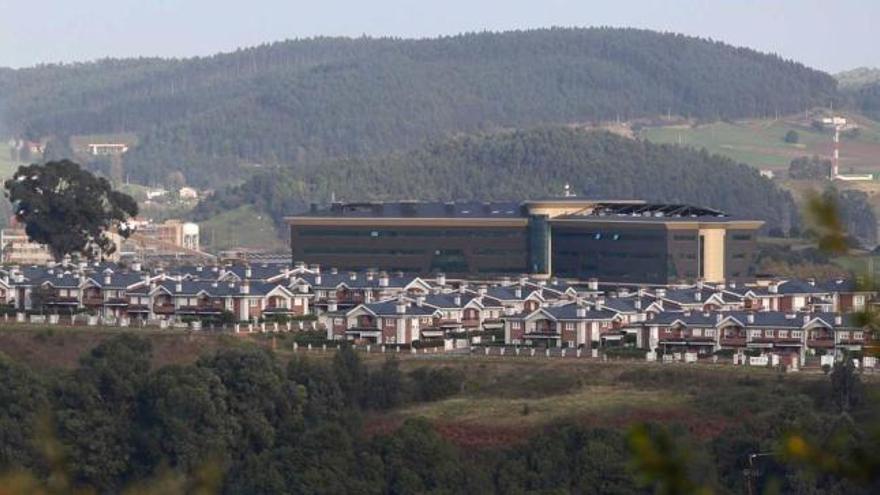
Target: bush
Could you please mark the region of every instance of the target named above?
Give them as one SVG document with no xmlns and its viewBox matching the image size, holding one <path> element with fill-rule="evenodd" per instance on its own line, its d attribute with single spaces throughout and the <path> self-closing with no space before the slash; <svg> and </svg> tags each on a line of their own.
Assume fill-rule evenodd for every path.
<svg viewBox="0 0 880 495">
<path fill-rule="evenodd" d="M 610 358 L 639 359 L 644 360 L 647 352 L 645 349 L 632 348 L 628 347 L 617 347 L 613 348 L 607 348 L 603 353 Z"/>
<path fill-rule="evenodd" d="M 439 368 L 421 367 L 409 373 L 409 376 L 413 384 L 413 400 L 427 402 L 440 400 L 456 394 L 460 391 L 464 380 L 464 374 L 462 371 L 446 367 Z"/>
<path fill-rule="evenodd" d="M 799 134 L 794 130 L 789 130 L 785 135 L 783 140 L 787 143 L 791 144 L 795 144 L 799 142 Z"/>
<path fill-rule="evenodd" d="M 712 353 L 720 358 L 732 358 L 735 353 L 735 349 L 719 349 Z"/>
</svg>

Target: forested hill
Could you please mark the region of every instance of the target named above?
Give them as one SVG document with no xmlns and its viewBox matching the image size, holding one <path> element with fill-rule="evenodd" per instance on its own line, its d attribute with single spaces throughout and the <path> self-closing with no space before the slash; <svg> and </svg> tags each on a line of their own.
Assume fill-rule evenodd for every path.
<svg viewBox="0 0 880 495">
<path fill-rule="evenodd" d="M 305 167 L 297 173 L 272 172 L 256 175 L 241 186 L 218 192 L 213 198 L 199 205 L 197 212 L 200 219 L 243 205 L 255 205 L 271 214 L 279 224 L 283 216 L 300 212 L 312 201 L 326 202 L 334 193 L 339 200 L 398 199 L 448 200 L 453 199 L 525 199 L 560 195 L 566 182 L 581 196 L 683 202 L 719 208 L 733 214 L 767 221 L 769 228 L 786 228 L 797 219 L 796 208 L 791 197 L 752 168 L 723 157 L 683 148 L 629 139 L 606 132 L 586 131 L 564 127 L 545 127 L 526 131 L 465 136 L 439 141 L 414 150 L 370 158 L 337 160 Z"/>
<path fill-rule="evenodd" d="M 459 132 L 555 123 L 588 122 L 672 114 L 708 119 L 761 116 L 801 111 L 815 105 L 825 105 L 837 92 L 833 77 L 775 56 L 701 39 L 634 29 L 591 28 L 482 33 L 422 40 L 325 38 L 282 42 L 210 57 L 179 60 L 137 59 L 0 71 L 0 119 L 7 134 L 37 136 L 119 132 L 139 133 L 140 145 L 126 157 L 126 176 L 142 183 L 162 183 L 170 171 L 181 170 L 194 185 L 218 185 L 260 167 L 304 164 L 330 157 L 412 148 L 428 139 Z"/>
</svg>

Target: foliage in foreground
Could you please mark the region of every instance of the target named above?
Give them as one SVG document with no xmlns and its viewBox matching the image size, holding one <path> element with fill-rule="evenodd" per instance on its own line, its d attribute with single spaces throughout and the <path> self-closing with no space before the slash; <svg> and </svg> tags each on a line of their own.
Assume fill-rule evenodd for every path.
<svg viewBox="0 0 880 495">
<path fill-rule="evenodd" d="M 347 347 L 340 348 L 331 363 L 295 358 L 285 366 L 266 350 L 248 347 L 225 350 L 192 364 L 150 369 L 151 346 L 148 341 L 128 334 L 108 339 L 83 357 L 75 371 L 38 373 L 0 356 L 0 467 L 7 493 L 118 493 L 558 493 L 644 493 L 658 489 L 661 493 L 744 492 L 743 470 L 751 453 L 779 451 L 771 463 L 764 459 L 755 487 L 777 486 L 790 491 L 811 485 L 816 493 L 869 493 L 877 484 L 876 477 L 851 478 L 848 471 L 830 472 L 816 478 L 812 470 L 782 456 L 791 431 L 810 438 L 828 438 L 831 431 L 845 440 L 834 445 L 844 460 L 871 449 L 860 425 L 873 410 L 857 375 L 848 370 L 834 371 L 828 384 L 748 378 L 722 380 L 707 388 L 704 380 L 688 369 L 666 368 L 647 374 L 637 369 L 620 376 L 621 385 L 650 389 L 663 387 L 704 397 L 694 412 L 700 417 L 730 417 L 724 429 L 706 441 L 680 427 L 648 425 L 634 429 L 628 436 L 618 428 L 589 427 L 574 421 L 551 425 L 525 442 L 478 450 L 463 450 L 446 440 L 425 420 L 410 419 L 386 433 L 368 433 L 364 421 L 411 402 L 443 399 L 461 393 L 465 376 L 456 369 L 435 366 L 403 372 L 394 358 L 376 367 L 368 367 Z"/>
</svg>

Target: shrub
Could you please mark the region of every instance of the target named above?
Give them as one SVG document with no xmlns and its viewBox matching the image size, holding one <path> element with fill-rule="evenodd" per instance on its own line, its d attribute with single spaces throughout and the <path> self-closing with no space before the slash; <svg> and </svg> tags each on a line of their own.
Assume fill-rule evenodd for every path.
<svg viewBox="0 0 880 495">
<path fill-rule="evenodd" d="M 731 358 L 735 354 L 735 350 L 733 349 L 719 349 L 712 353 L 720 358 Z"/>
<path fill-rule="evenodd" d="M 437 368 L 425 367 L 421 367 L 409 373 L 409 376 L 413 383 L 413 398 L 417 401 L 434 401 L 443 399 L 458 393 L 461 389 L 464 379 L 464 373 L 459 370 L 447 367 Z"/>
<path fill-rule="evenodd" d="M 799 134 L 794 130 L 789 130 L 785 135 L 783 140 L 787 143 L 791 144 L 795 144 L 799 142 Z"/>
<path fill-rule="evenodd" d="M 604 354 L 610 358 L 641 359 L 645 359 L 647 351 L 645 349 L 641 349 L 626 347 L 616 347 L 614 348 L 609 348 L 604 351 Z"/>
</svg>

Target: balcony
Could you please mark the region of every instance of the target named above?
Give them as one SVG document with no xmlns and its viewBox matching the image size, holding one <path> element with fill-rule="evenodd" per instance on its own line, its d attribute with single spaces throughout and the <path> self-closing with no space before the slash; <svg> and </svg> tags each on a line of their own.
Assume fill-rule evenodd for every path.
<svg viewBox="0 0 880 495">
<path fill-rule="evenodd" d="M 162 314 L 166 315 L 170 314 L 174 314 L 176 310 L 175 306 L 172 304 L 155 304 L 153 307 L 153 312 L 157 314 Z"/>
<path fill-rule="evenodd" d="M 465 328 L 479 328 L 480 324 L 480 320 L 478 319 L 463 319 L 461 322 L 461 326 Z"/>
<path fill-rule="evenodd" d="M 807 346 L 810 348 L 818 348 L 827 349 L 834 348 L 835 342 L 833 338 L 825 338 L 821 339 L 809 339 L 807 342 Z"/>
<path fill-rule="evenodd" d="M 719 340 L 721 345 L 732 346 L 745 346 L 747 341 L 746 336 L 732 336 L 728 337 L 723 337 Z"/>
<path fill-rule="evenodd" d="M 56 296 L 48 299 L 46 302 L 49 305 L 66 305 L 64 306 L 74 305 L 74 306 L 79 304 L 79 301 L 77 297 L 64 297 Z"/>
<path fill-rule="evenodd" d="M 83 304 L 87 306 L 100 306 L 104 305 L 105 301 L 101 295 L 90 295 L 83 298 Z"/>
</svg>

